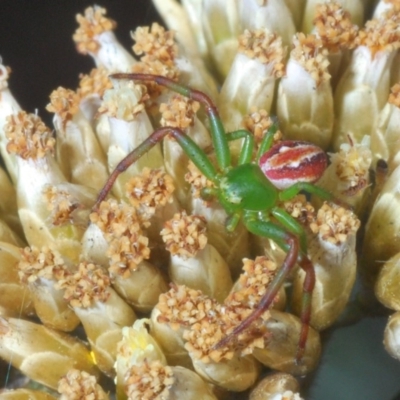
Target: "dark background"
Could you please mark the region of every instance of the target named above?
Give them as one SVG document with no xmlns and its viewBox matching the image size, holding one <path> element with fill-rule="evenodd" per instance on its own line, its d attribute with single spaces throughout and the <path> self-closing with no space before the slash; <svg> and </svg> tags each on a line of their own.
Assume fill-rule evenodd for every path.
<svg viewBox="0 0 400 400">
<path fill-rule="evenodd" d="M 83 0 L 0 0 L 0 52 L 4 65 L 11 67 L 12 73 L 9 82 L 9 87 L 22 108 L 30 113 L 37 110 L 48 126 L 52 128 L 52 115 L 45 110 L 51 92 L 59 86 L 76 89 L 79 79 L 79 74 L 88 72 L 95 66 L 90 56 L 85 56 L 76 52 L 72 36 L 78 25 L 75 18 L 76 13 L 83 13 L 86 8 L 95 3 Z M 105 7 L 108 11 L 107 15 L 118 23 L 116 34 L 121 43 L 128 49 L 134 44 L 129 33 L 140 25 L 148 25 L 155 20 L 161 22 L 150 0 L 98 0 L 96 4 Z M 18 381 L 18 374 L 13 370 L 9 371 L 6 363 L 0 360 L 0 389 L 6 385 L 11 386 L 25 383 Z"/>
<path fill-rule="evenodd" d="M 48 101 L 50 93 L 60 85 L 74 90 L 77 86 L 79 73 L 88 73 L 94 66 L 92 59 L 76 52 L 72 36 L 78 25 L 75 18 L 77 13 L 81 13 L 95 2 L 77 0 L 0 0 L 0 52 L 4 65 L 11 67 L 12 71 L 9 83 L 12 92 L 23 109 L 29 112 L 38 109 L 40 115 L 51 127 L 51 116 L 44 109 Z M 108 12 L 107 16 L 117 21 L 116 35 L 120 41 L 127 49 L 131 49 L 133 42 L 130 36 L 130 32 L 140 25 L 147 25 L 156 20 L 161 22 L 150 0 L 99 0 L 96 4 L 106 8 Z"/>
</svg>

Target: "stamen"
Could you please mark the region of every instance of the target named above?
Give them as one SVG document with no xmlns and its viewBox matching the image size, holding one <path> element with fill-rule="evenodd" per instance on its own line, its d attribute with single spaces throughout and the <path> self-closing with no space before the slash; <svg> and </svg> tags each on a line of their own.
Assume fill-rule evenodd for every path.
<svg viewBox="0 0 400 400">
<path fill-rule="evenodd" d="M 45 126 L 40 117 L 34 114 L 29 114 L 21 110 L 18 114 L 8 116 L 6 120 L 6 124 L 4 128 L 6 136 L 9 140 L 7 147 L 7 151 L 12 154 L 16 154 L 25 159 L 31 158 L 32 159 L 44 158 L 47 153 L 53 153 L 55 144 L 55 140 L 52 136 L 50 129 Z"/>
<path fill-rule="evenodd" d="M 84 98 L 92 94 L 98 94 L 101 98 L 105 91 L 112 88 L 112 84 L 109 78 L 109 72 L 104 68 L 93 68 L 89 74 L 81 74 L 80 77 L 79 88 L 77 92 L 80 98 Z"/>
<path fill-rule="evenodd" d="M 330 77 L 328 70 L 329 61 L 327 59 L 327 50 L 323 48 L 323 42 L 314 35 L 306 35 L 303 33 L 297 33 L 293 41 L 294 47 L 291 53 L 291 57 L 302 65 L 302 66 L 312 77 L 318 86 L 323 82 L 329 81 Z"/>
<path fill-rule="evenodd" d="M 318 4 L 316 6 L 316 16 L 313 22 L 317 33 L 322 42 L 323 46 L 333 53 L 342 48 L 351 49 L 355 47 L 355 41 L 359 30 L 357 25 L 351 23 L 351 16 L 349 12 L 345 10 L 339 2 L 335 1 L 330 1 L 330 2 Z"/>
<path fill-rule="evenodd" d="M 80 14 L 76 15 L 76 19 L 79 24 L 78 28 L 73 36 L 73 39 L 77 46 L 77 51 L 83 54 L 96 53 L 100 49 L 100 45 L 96 38 L 99 35 L 104 32 L 114 30 L 116 27 L 116 22 L 110 19 L 105 17 L 106 9 L 98 6 L 89 7 L 85 10 L 84 15 Z"/>
<path fill-rule="evenodd" d="M 284 59 L 286 54 L 282 44 L 282 38 L 276 34 L 264 29 L 254 30 L 255 31 L 246 30 L 239 38 L 239 43 L 238 52 L 243 54 L 252 59 L 257 59 L 260 63 L 267 64 L 273 64 L 273 75 L 277 78 L 284 76 Z"/>
</svg>

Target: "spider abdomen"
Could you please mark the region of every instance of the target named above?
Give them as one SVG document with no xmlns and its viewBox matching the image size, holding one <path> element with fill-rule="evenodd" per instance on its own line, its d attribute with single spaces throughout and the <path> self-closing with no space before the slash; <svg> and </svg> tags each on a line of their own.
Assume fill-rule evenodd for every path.
<svg viewBox="0 0 400 400">
<path fill-rule="evenodd" d="M 261 211 L 272 208 L 276 203 L 278 199 L 278 191 L 270 181 L 265 176 L 258 165 L 249 163 L 240 165 L 228 171 L 226 175 L 221 179 L 220 188 L 220 200 L 228 211 L 246 210 Z"/>
<path fill-rule="evenodd" d="M 317 146 L 311 143 L 302 141 L 292 141 L 286 140 L 278 143 L 261 156 L 259 163 L 261 169 L 269 180 L 279 189 L 284 189 L 298 182 L 307 182 L 314 183 L 321 177 L 327 166 L 327 157 L 324 151 Z"/>
</svg>

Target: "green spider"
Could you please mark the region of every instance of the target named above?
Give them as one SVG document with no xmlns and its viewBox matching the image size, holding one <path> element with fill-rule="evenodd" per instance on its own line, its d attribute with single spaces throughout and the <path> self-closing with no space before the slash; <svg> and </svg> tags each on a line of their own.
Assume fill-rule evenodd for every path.
<svg viewBox="0 0 400 400">
<path fill-rule="evenodd" d="M 203 196 L 207 198 L 216 197 L 229 216 L 225 227 L 232 232 L 241 219 L 251 233 L 271 239 L 275 242 L 287 253 L 281 267 L 271 283 L 256 309 L 228 335 L 216 345 L 217 348 L 225 345 L 246 329 L 270 307 L 279 290 L 297 263 L 306 273 L 304 283 L 300 318 L 302 325 L 296 357 L 296 361 L 300 362 L 305 350 L 311 314 L 311 298 L 315 283 L 315 273 L 312 263 L 307 255 L 306 235 L 303 226 L 279 206 L 280 202 L 290 200 L 302 191 L 316 195 L 325 200 L 332 200 L 332 195 L 312 184 L 319 178 L 326 167 L 327 161 L 325 153 L 316 146 L 306 142 L 294 141 L 285 141 L 273 146 L 273 136 L 277 129 L 276 123 L 267 131 L 257 153 L 255 162 L 253 161 L 254 141 L 253 135 L 244 129 L 226 134 L 215 105 L 207 95 L 201 92 L 184 86 L 166 77 L 147 74 L 132 74 L 118 73 L 110 77 L 114 79 L 154 82 L 171 90 L 196 101 L 203 105 L 209 120 L 211 135 L 218 168 L 216 169 L 204 152 L 180 129 L 173 127 L 162 127 L 153 132 L 148 138 L 121 161 L 112 173 L 98 196 L 94 209 L 106 198 L 118 176 L 166 136 L 170 135 L 175 138 L 191 160 L 207 179 L 214 183 L 215 188 L 203 190 Z M 236 166 L 232 165 L 228 142 L 243 138 L 243 143 Z"/>
</svg>

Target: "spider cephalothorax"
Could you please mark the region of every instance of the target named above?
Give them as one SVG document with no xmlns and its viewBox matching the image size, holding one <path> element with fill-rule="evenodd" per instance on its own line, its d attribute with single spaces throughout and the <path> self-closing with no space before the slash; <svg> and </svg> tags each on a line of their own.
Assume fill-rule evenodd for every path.
<svg viewBox="0 0 400 400">
<path fill-rule="evenodd" d="M 208 117 L 217 166 L 216 168 L 204 152 L 180 129 L 173 127 L 162 127 L 153 132 L 147 139 L 120 162 L 109 178 L 98 198 L 95 208 L 104 200 L 119 174 L 124 171 L 132 164 L 168 135 L 174 137 L 190 159 L 207 179 L 214 183 L 214 187 L 203 190 L 203 197 L 215 197 L 228 214 L 227 229 L 234 230 L 241 219 L 247 229 L 254 234 L 272 239 L 287 253 L 281 268 L 271 283 L 257 308 L 216 346 L 225 345 L 256 320 L 271 306 L 278 291 L 290 273 L 297 264 L 306 272 L 303 289 L 303 298 L 301 315 L 302 329 L 296 359 L 300 361 L 305 348 L 311 312 L 311 297 L 315 282 L 315 275 L 312 263 L 307 255 L 306 235 L 303 226 L 290 215 L 280 204 L 293 198 L 301 191 L 316 195 L 323 199 L 331 199 L 331 195 L 313 184 L 321 175 L 326 167 L 327 161 L 325 153 L 316 146 L 306 142 L 294 141 L 283 141 L 273 145 L 273 137 L 277 129 L 276 123 L 271 126 L 262 139 L 255 157 L 255 147 L 253 135 L 245 130 L 226 133 L 224 129 L 216 107 L 207 95 L 199 91 L 183 86 L 172 80 L 164 77 L 146 74 L 114 74 L 113 79 L 125 79 L 154 82 L 201 103 Z M 236 165 L 232 165 L 229 141 L 243 139 L 243 144 Z"/>
</svg>

